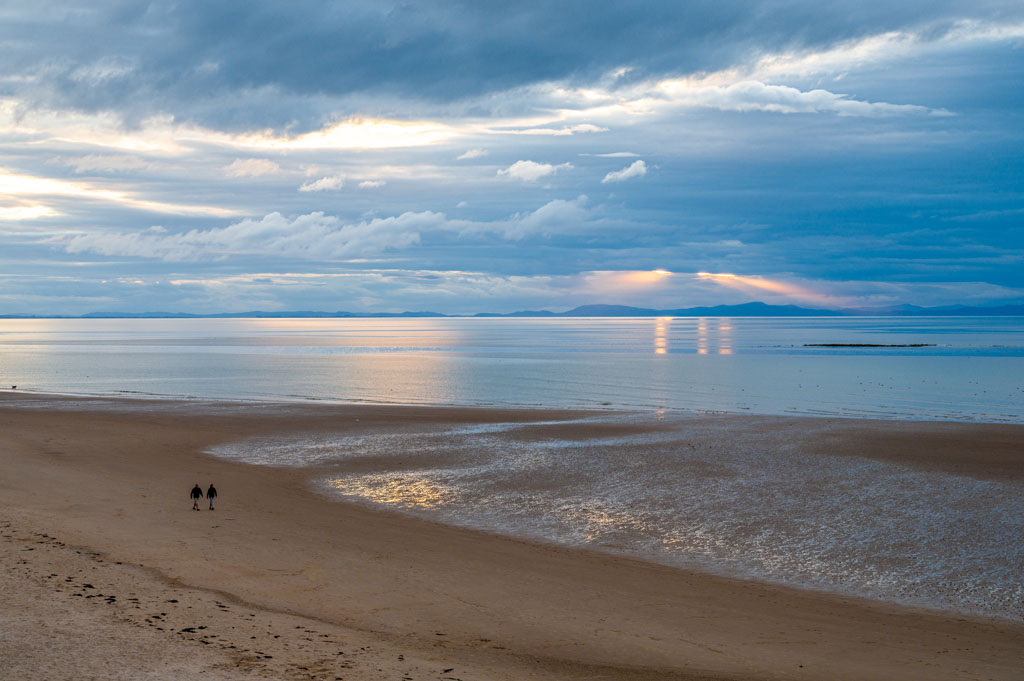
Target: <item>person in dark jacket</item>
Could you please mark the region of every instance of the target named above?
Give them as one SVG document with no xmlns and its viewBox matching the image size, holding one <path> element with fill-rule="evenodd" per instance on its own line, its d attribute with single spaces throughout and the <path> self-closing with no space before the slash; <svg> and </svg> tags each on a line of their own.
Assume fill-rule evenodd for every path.
<svg viewBox="0 0 1024 681">
<path fill-rule="evenodd" d="M 197 482 L 194 487 L 191 491 L 190 496 L 193 501 L 193 510 L 199 511 L 200 509 L 198 504 L 199 500 L 203 498 L 203 492 Z"/>
<path fill-rule="evenodd" d="M 211 483 L 207 491 L 206 496 L 209 502 L 209 510 L 214 510 L 214 500 L 217 496 L 217 491 L 213 484 Z"/>
</svg>

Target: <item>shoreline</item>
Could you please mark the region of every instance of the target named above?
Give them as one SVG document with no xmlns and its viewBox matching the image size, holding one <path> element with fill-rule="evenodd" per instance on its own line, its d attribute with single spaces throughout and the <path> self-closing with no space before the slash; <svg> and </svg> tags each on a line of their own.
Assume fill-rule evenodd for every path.
<svg viewBox="0 0 1024 681">
<path fill-rule="evenodd" d="M 0 400 L 5 447 L 0 484 L 5 536 L 38 537 L 38 551 L 16 552 L 45 584 L 44 566 L 86 560 L 51 543 L 101 553 L 105 563 L 76 566 L 111 571 L 109 590 L 132 579 L 138 595 L 170 588 L 192 593 L 193 608 L 216 623 L 218 640 L 197 644 L 198 632 L 156 632 L 157 624 L 128 623 L 135 609 L 126 610 L 120 631 L 129 640 L 141 626 L 169 649 L 182 644 L 225 656 L 205 667 L 218 673 L 279 674 L 319 663 L 325 670 L 304 678 L 378 678 L 400 671 L 415 678 L 444 678 L 448 667 L 471 678 L 773 678 L 963 678 L 963 674 L 1011 679 L 1023 675 L 1024 623 L 913 608 L 684 570 L 613 555 L 492 535 L 326 498 L 307 484 L 315 470 L 259 467 L 204 455 L 205 448 L 251 435 L 393 427 L 398 424 L 534 423 L 540 413 L 555 421 L 610 412 L 289 403 L 220 403 L 218 409 L 178 409 L 183 404 L 147 399 L 148 410 L 117 408 L 118 398 L 40 397 L 63 405 L 57 410 L 13 406 L 27 395 L 5 391 Z M 911 465 L 994 479 L 1021 480 L 1020 426 L 930 422 L 869 421 L 843 426 L 854 434 L 838 452 L 861 456 L 865 447 L 901 456 L 917 451 Z M 375 652 L 342 663 L 281 633 L 286 618 L 298 618 L 331 638 L 367 641 Z M 208 595 L 217 593 L 231 609 L 246 608 L 282 638 L 256 638 L 270 659 L 239 653 L 242 638 L 219 647 L 238 627 Z M 217 512 L 189 513 L 185 494 L 193 482 L 206 483 L 214 480 L 223 495 Z M 980 443 L 977 452 L 958 452 L 956 438 L 945 449 L 920 445 L 921 431 L 937 446 L 954 432 Z M 73 610 L 86 596 L 47 594 Z M 745 416 L 697 416 L 693 421 L 741 422 Z M 755 417 L 782 427 L 798 417 Z M 114 404 L 98 411 L 80 403 L 98 399 Z M 25 586 L 12 569 L 3 579 Z M 58 557 L 43 561 L 44 550 Z"/>
<path fill-rule="evenodd" d="M 196 405 L 208 404 L 225 405 L 301 406 L 410 408 L 448 410 L 577 413 L 584 415 L 645 414 L 663 413 L 683 417 L 726 417 L 731 416 L 791 419 L 834 420 L 872 423 L 955 424 L 986 426 L 1024 426 L 1024 420 L 978 420 L 966 418 L 930 418 L 918 415 L 910 418 L 895 414 L 875 413 L 870 416 L 819 411 L 791 411 L 784 413 L 762 413 L 743 408 L 735 410 L 648 406 L 632 408 L 603 405 L 553 407 L 536 404 L 432 403 L 389 402 L 352 399 L 348 400 L 307 396 L 298 397 L 278 396 L 260 398 L 218 397 L 190 395 L 159 394 L 124 390 L 108 393 L 82 393 L 0 388 L 0 406 L 6 396 L 44 399 L 49 398 L 73 400 L 104 400 L 116 402 L 152 402 L 160 404 L 177 403 Z"/>
</svg>

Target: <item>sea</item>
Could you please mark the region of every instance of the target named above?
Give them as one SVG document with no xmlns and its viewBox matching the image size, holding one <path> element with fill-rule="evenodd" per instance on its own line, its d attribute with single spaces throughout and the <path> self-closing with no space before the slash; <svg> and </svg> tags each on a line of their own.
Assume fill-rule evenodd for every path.
<svg viewBox="0 0 1024 681">
<path fill-rule="evenodd" d="M 285 401 L 319 400 L 366 403 L 579 408 L 625 410 L 681 410 L 841 416 L 866 418 L 1024 422 L 1024 317 L 872 318 L 813 317 L 809 318 L 553 318 L 263 319 L 62 319 L 0 320 L 0 386 L 17 385 L 20 390 L 82 394 Z M 821 347 L 833 345 L 915 345 L 920 347 Z"/>
<path fill-rule="evenodd" d="M 1024 424 L 1024 317 L 805 317 L 793 318 L 34 319 L 0 321 L 0 389 L 107 397 L 165 398 L 200 404 L 223 401 L 399 404 L 538 408 L 535 423 L 401 427 L 389 431 L 239 440 L 211 449 L 210 454 L 260 465 L 316 468 L 316 488 L 334 498 L 517 537 L 602 551 L 684 568 L 960 613 L 1024 621 L 1024 487 L 1019 482 L 982 479 L 823 451 L 813 457 L 755 433 L 721 433 L 714 448 L 693 447 L 686 419 L 710 413 Z M 583 408 L 584 438 L 566 438 L 559 424 L 547 423 L 544 408 Z"/>
</svg>

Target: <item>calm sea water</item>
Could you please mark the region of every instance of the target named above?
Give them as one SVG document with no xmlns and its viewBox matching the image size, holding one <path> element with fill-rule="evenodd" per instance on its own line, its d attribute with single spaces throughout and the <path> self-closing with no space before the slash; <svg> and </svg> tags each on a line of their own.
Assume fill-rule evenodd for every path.
<svg viewBox="0 0 1024 681">
<path fill-rule="evenodd" d="M 585 438 L 558 436 L 556 424 L 502 424 L 456 428 L 397 425 L 393 431 L 289 436 L 268 440 L 245 439 L 212 449 L 211 454 L 262 465 L 316 467 L 321 489 L 328 495 L 500 533 L 608 551 L 657 562 L 878 599 L 1011 618 L 1024 619 L 1024 542 L 1024 485 L 914 469 L 893 462 L 817 453 L 812 457 L 771 439 L 771 428 L 713 433 L 695 448 L 690 414 L 702 411 L 1024 423 L 1024 318 L 918 318 L 676 319 L 132 320 L 0 320 L 0 386 L 43 392 L 226 399 L 564 407 L 633 411 L 593 417 Z M 932 344 L 916 348 L 819 348 L 813 343 Z M 627 437 L 601 428 L 652 424 Z"/>
<path fill-rule="evenodd" d="M 813 414 L 861 417 L 1021 422 L 1024 416 L 1024 318 L 704 318 L 606 319 L 472 319 L 0 320 L 0 386 L 51 392 L 269 400 L 330 400 L 354 402 L 726 411 L 772 414 Z M 807 348 L 813 343 L 935 344 L 918 348 Z"/>
</svg>

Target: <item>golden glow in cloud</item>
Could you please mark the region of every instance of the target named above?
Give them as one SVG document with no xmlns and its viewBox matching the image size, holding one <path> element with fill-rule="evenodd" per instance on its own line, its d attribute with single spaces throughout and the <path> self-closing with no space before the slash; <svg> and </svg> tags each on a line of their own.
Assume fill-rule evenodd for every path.
<svg viewBox="0 0 1024 681">
<path fill-rule="evenodd" d="M 59 215 L 59 212 L 47 206 L 40 204 L 33 204 L 29 205 L 5 206 L 0 206 L 0 220 L 8 220 L 12 221 L 23 220 L 29 220 Z"/>
<path fill-rule="evenodd" d="M 697 272 L 697 277 L 701 279 L 710 280 L 718 284 L 739 290 L 752 291 L 765 291 L 800 301 L 827 306 L 833 305 L 834 301 L 830 296 L 790 283 L 779 280 L 774 280 L 756 276 L 748 276 L 726 273 Z"/>
<path fill-rule="evenodd" d="M 211 206 L 202 206 L 152 201 L 135 197 L 128 192 L 101 188 L 86 182 L 78 182 L 13 173 L 0 168 L 0 197 L 16 200 L 26 196 L 39 196 L 68 197 L 109 202 L 132 208 L 160 213 L 182 215 L 210 215 L 226 217 L 238 215 L 237 211 Z M 58 214 L 55 210 L 46 206 L 36 205 L 26 208 L 33 217 Z M 15 211 L 19 208 L 8 208 Z"/>
<path fill-rule="evenodd" d="M 432 122 L 407 122 L 379 119 L 351 119 L 320 130 L 307 133 L 294 137 L 279 137 L 267 134 L 238 137 L 229 140 L 237 145 L 264 149 L 291 150 L 339 149 L 343 148 L 358 149 L 376 149 L 425 146 L 443 142 L 454 136 L 454 131 L 446 125 Z"/>
<path fill-rule="evenodd" d="M 208 144 L 255 149 L 278 150 L 380 149 L 425 146 L 445 142 L 457 136 L 460 131 L 450 125 L 429 121 L 407 121 L 367 118 L 351 118 L 308 133 L 294 136 L 277 135 L 269 131 L 257 134 L 235 135 L 192 125 L 177 124 L 171 116 L 154 116 L 143 121 L 136 132 L 126 132 L 117 117 L 110 113 L 92 114 L 34 109 L 27 114 L 19 111 L 25 104 L 13 98 L 0 98 L 0 130 L 21 135 L 45 136 L 47 141 L 68 145 L 112 148 L 123 151 L 177 155 L 187 153 L 197 144 Z"/>
<path fill-rule="evenodd" d="M 646 270 L 632 271 L 597 271 L 589 273 L 586 278 L 590 288 L 596 289 L 596 292 L 605 291 L 620 291 L 624 289 L 641 289 L 663 284 L 672 273 L 663 269 L 650 271 Z"/>
</svg>

